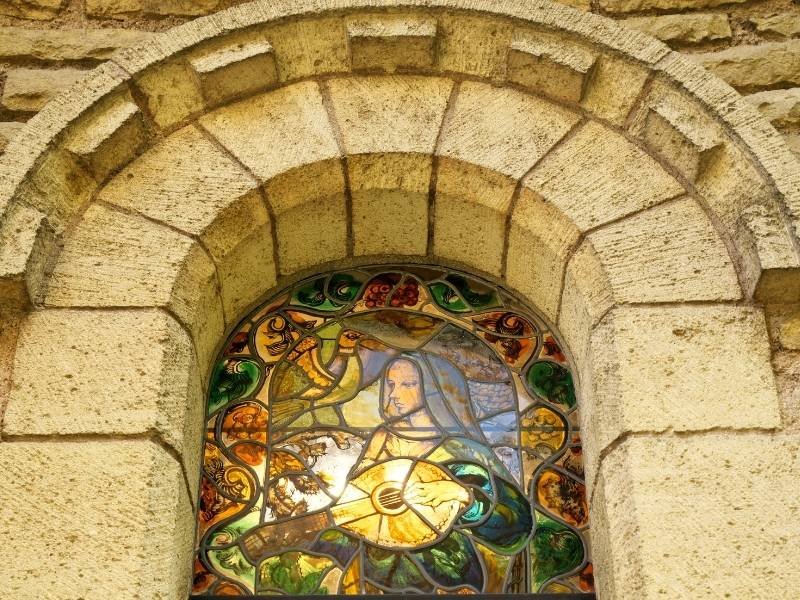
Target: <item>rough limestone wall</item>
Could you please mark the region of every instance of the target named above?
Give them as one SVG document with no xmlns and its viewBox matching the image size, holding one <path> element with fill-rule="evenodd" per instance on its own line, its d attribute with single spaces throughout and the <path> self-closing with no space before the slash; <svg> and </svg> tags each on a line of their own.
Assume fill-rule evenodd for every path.
<svg viewBox="0 0 800 600">
<path fill-rule="evenodd" d="M 244 0 L 0 0 L 0 152 L 23 123 L 38 111 L 51 97 L 80 79 L 84 71 L 102 63 L 116 48 L 146 42 L 149 37 L 177 24 L 240 3 Z M 567 4 L 610 17 L 660 38 L 673 48 L 692 56 L 748 97 L 786 137 L 789 147 L 800 156 L 800 0 L 563 0 Z"/>
</svg>

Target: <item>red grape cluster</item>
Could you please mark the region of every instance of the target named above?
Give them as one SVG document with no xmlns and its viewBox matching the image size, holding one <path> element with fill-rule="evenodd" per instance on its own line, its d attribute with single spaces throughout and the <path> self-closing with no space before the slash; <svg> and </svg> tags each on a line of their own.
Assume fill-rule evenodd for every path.
<svg viewBox="0 0 800 600">
<path fill-rule="evenodd" d="M 407 279 L 401 284 L 395 288 L 398 280 L 393 280 L 387 277 L 380 277 L 375 279 L 368 284 L 364 294 L 365 304 L 367 308 L 373 308 L 387 305 L 388 298 L 393 289 L 395 290 L 388 302 L 389 306 L 396 307 L 406 306 L 411 307 L 417 304 L 419 296 L 419 286 L 417 281 L 412 279 Z"/>
</svg>

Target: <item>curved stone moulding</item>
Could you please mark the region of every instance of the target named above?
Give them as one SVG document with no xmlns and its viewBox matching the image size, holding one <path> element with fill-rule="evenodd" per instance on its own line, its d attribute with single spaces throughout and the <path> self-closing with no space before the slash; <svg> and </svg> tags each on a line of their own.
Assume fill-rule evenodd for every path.
<svg viewBox="0 0 800 600">
<path fill-rule="evenodd" d="M 146 48 L 125 50 L 97 70 L 89 81 L 61 96 L 34 118 L 0 163 L 3 175 L 0 202 L 4 215 L 0 261 L 5 296 L 17 305 L 40 300 L 56 239 L 91 204 L 97 185 L 167 133 L 237 98 L 304 80 L 321 79 L 347 72 L 389 72 L 439 74 L 472 86 L 481 81 L 516 88 L 575 110 L 577 114 L 637 140 L 694 195 L 726 245 L 739 274 L 743 294 L 766 300 L 796 298 L 799 291 L 794 276 L 798 263 L 794 231 L 800 188 L 796 163 L 773 130 L 728 86 L 647 36 L 620 28 L 611 21 L 546 2 L 398 1 L 387 11 L 380 2 L 338 0 L 326 2 L 259 2 L 243 5 L 174 29 Z"/>
</svg>

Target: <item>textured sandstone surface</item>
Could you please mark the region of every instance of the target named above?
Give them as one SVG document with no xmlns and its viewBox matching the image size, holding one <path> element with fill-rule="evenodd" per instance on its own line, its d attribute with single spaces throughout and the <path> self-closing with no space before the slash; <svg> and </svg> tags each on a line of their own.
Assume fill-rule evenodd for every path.
<svg viewBox="0 0 800 600">
<path fill-rule="evenodd" d="M 5 84 L 2 97 L 2 107 L 7 110 L 30 113 L 39 111 L 42 107 L 56 95 L 77 83 L 87 75 L 87 71 L 69 68 L 54 70 L 32 69 L 14 69 L 8 73 Z"/>
<path fill-rule="evenodd" d="M 7 480 L 0 488 L 0 532 L 5 541 L 5 553 L 16 558 L 0 563 L 0 576 L 5 596 L 21 600 L 41 599 L 45 580 L 49 597 L 101 600 L 110 596 L 172 600 L 185 599 L 191 564 L 189 552 L 194 526 L 192 509 L 179 465 L 165 449 L 147 440 L 65 440 L 60 441 L 0 443 L 0 463 Z M 19 510 L 21 498 L 27 510 Z M 58 569 L 58 577 L 53 576 L 54 567 Z"/>
</svg>

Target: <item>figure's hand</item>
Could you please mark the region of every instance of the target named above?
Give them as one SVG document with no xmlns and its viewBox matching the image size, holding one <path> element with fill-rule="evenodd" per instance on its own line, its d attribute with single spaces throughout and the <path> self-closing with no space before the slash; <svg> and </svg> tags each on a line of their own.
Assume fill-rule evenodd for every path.
<svg viewBox="0 0 800 600">
<path fill-rule="evenodd" d="M 462 504 L 466 505 L 470 500 L 470 495 L 467 489 L 455 482 L 451 481 L 435 481 L 433 482 L 412 482 L 406 488 L 404 496 L 407 502 L 431 506 L 435 508 L 443 503 L 451 501 L 457 501 Z"/>
</svg>

